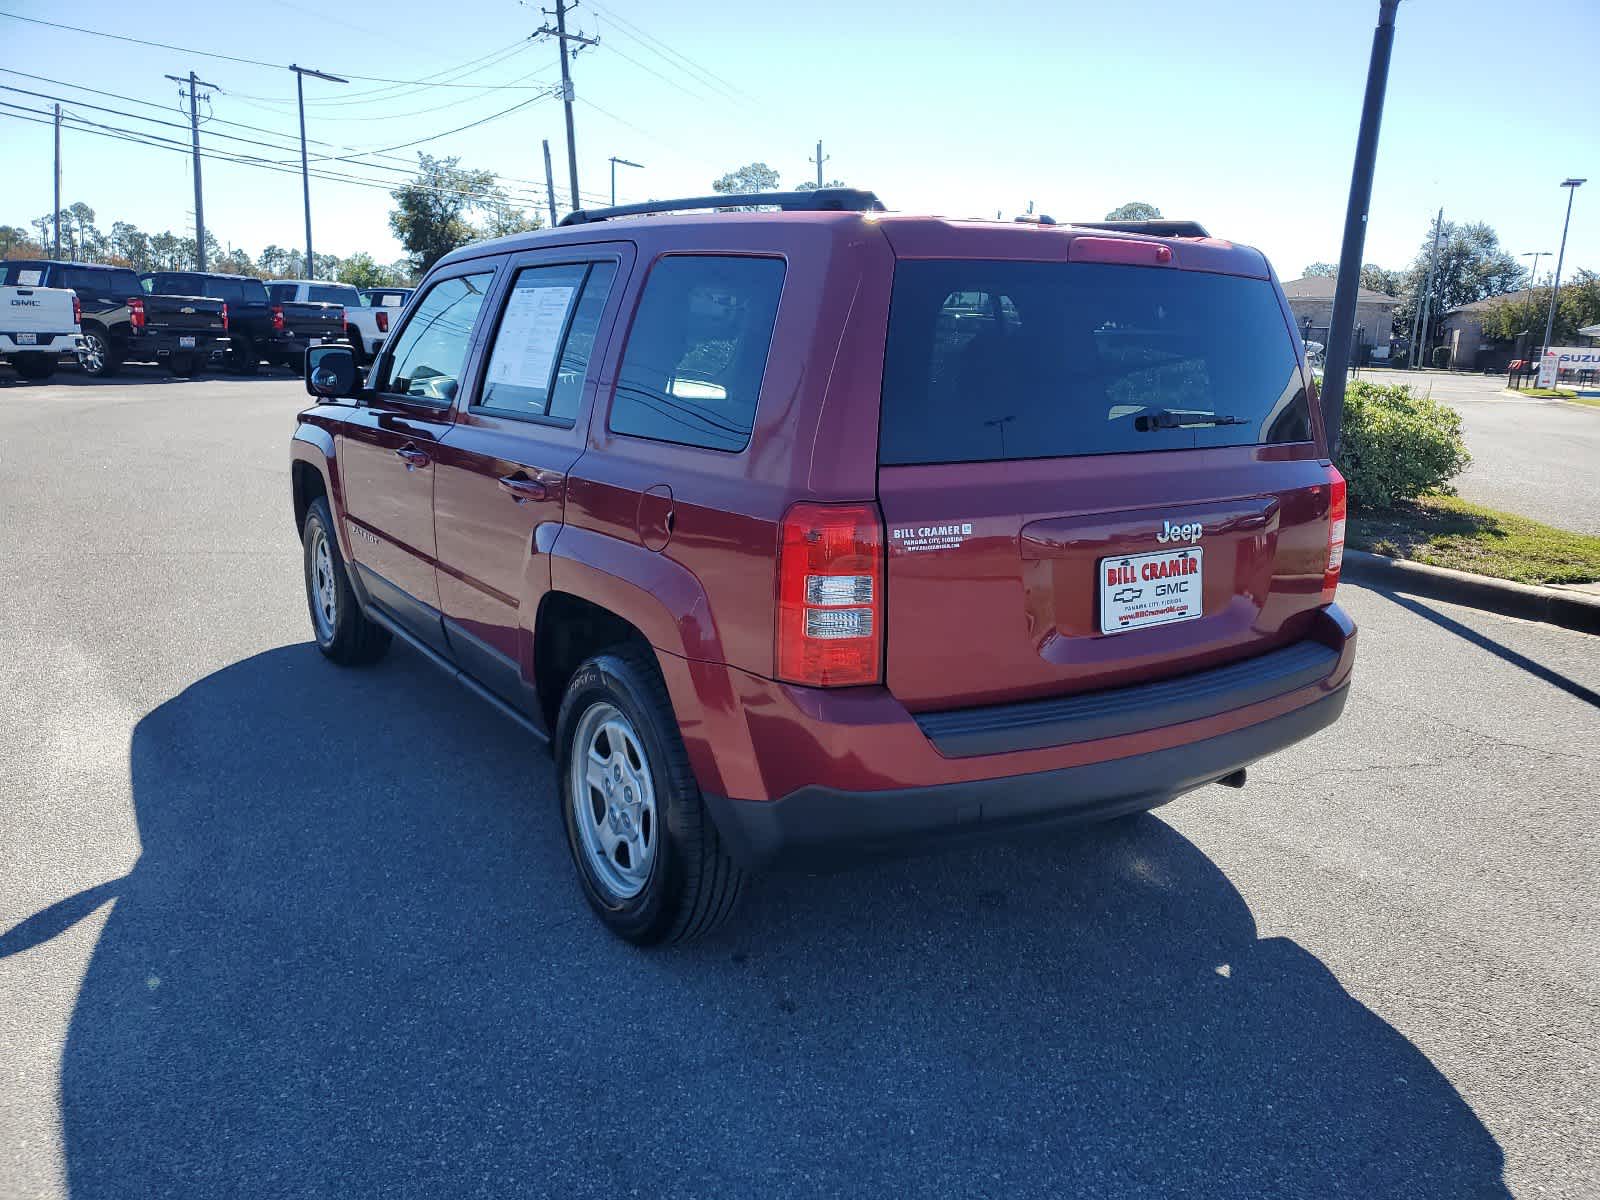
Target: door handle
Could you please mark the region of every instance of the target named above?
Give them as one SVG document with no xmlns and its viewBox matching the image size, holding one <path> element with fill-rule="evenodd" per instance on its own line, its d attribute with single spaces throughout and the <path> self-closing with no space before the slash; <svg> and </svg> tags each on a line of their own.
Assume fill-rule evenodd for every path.
<svg viewBox="0 0 1600 1200">
<path fill-rule="evenodd" d="M 409 445 L 395 450 L 395 454 L 404 462 L 408 471 L 424 468 L 430 465 L 431 460 L 428 454 L 420 450 L 413 445 Z"/>
<path fill-rule="evenodd" d="M 538 480 L 519 474 L 499 478 L 498 483 L 499 488 L 511 496 L 516 503 L 521 504 L 531 501 L 547 499 L 548 490 L 544 484 Z"/>
</svg>

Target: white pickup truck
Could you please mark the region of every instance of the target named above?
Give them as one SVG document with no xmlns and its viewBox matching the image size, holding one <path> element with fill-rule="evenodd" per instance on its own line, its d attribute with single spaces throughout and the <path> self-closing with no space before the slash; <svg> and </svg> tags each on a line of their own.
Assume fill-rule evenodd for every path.
<svg viewBox="0 0 1600 1200">
<path fill-rule="evenodd" d="M 272 303 L 297 302 L 339 303 L 345 306 L 345 330 L 359 364 L 369 363 L 375 358 L 400 310 L 365 306 L 361 292 L 351 284 L 296 280 L 279 280 L 266 283 Z"/>
<path fill-rule="evenodd" d="M 18 275 L 16 284 L 0 282 L 0 358 L 8 360 L 17 373 L 25 379 L 36 380 L 47 378 L 54 372 L 61 355 L 78 352 L 82 347 L 79 300 L 76 293 L 69 289 L 32 286 L 25 272 Z M 0 273 L 0 280 L 8 280 L 9 276 Z M 7 264 L 0 264 L 1 272 Z"/>
</svg>

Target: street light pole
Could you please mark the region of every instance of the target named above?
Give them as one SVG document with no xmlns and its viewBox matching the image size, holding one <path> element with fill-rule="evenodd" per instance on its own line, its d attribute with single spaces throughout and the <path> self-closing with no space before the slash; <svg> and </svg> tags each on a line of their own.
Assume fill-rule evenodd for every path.
<svg viewBox="0 0 1600 1200">
<path fill-rule="evenodd" d="M 1518 256 L 1523 257 L 1531 257 L 1533 261 L 1530 273 L 1530 281 L 1529 285 L 1530 297 L 1532 292 L 1537 287 L 1537 265 L 1539 258 L 1547 256 L 1549 252 L 1523 252 Z"/>
<path fill-rule="evenodd" d="M 1337 453 L 1348 367 L 1383 105 L 1399 0 L 1380 0 L 1378 23 L 1375 28 L 1348 202 L 1329 340 L 1325 358 L 1322 400 L 1329 455 Z"/>
<path fill-rule="evenodd" d="M 616 207 L 616 168 L 618 165 L 641 168 L 645 165 L 611 155 L 609 159 L 610 165 L 610 202 L 612 206 Z"/>
<path fill-rule="evenodd" d="M 1560 185 L 1569 191 L 1561 241 L 1558 253 L 1558 261 L 1553 280 L 1552 294 L 1541 353 L 1549 348 L 1559 293 L 1561 271 L 1563 267 L 1565 246 L 1575 192 L 1587 180 L 1580 178 L 1568 178 Z"/>
<path fill-rule="evenodd" d="M 311 207 L 309 189 L 309 175 L 303 89 L 303 79 L 307 75 L 330 82 L 347 83 L 347 79 L 291 64 L 289 69 L 297 75 L 297 94 L 302 160 L 302 171 L 306 241 L 305 278 L 309 280 L 315 278 L 315 268 L 312 235 Z"/>
</svg>

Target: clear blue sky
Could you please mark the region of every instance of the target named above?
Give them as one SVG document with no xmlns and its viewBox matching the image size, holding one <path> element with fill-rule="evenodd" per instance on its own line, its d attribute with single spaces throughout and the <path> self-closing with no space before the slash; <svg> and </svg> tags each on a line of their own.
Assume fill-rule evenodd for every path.
<svg viewBox="0 0 1600 1200">
<path fill-rule="evenodd" d="M 759 158 L 779 170 L 787 186 L 809 178 L 815 139 L 824 139 L 828 175 L 877 190 L 890 207 L 966 215 L 1016 214 L 1030 202 L 1058 218 L 1094 218 L 1134 198 L 1266 250 L 1285 279 L 1337 253 L 1376 0 L 1220 0 L 1204 5 L 1165 0 L 1111 4 L 842 2 L 778 5 L 755 0 L 596 0 L 577 9 L 573 25 L 603 39 L 574 62 L 581 187 L 596 198 L 608 192 L 608 154 L 647 164 L 619 175 L 619 199 L 703 193 L 720 172 Z M 1594 0 L 1540 0 L 1518 7 L 1487 0 L 1402 0 L 1366 258 L 1395 267 L 1411 258 L 1439 204 L 1451 219 L 1489 221 L 1512 253 L 1558 248 L 1566 175 L 1589 176 L 1575 209 L 1566 270 L 1600 265 L 1600 70 L 1567 48 L 1597 44 L 1600 7 Z M 274 63 L 411 81 L 505 49 L 543 22 L 536 0 L 363 0 L 342 7 L 306 0 L 224 4 L 0 1 L 2 11 Z M 0 83 L 70 99 L 68 109 L 94 120 L 185 140 L 188 132 L 93 110 L 87 103 L 179 121 L 171 75 L 194 69 L 216 85 L 210 112 L 272 133 L 208 124 L 204 146 L 295 162 L 292 74 L 0 19 L 0 66 L 170 106 L 168 113 L 5 73 Z M 455 77 L 472 85 L 520 81 L 523 91 L 308 82 L 310 137 L 368 151 L 430 136 L 510 107 L 556 77 L 554 46 L 546 40 Z M 188 157 L 71 131 L 65 135 L 64 200 L 91 204 L 103 229 L 122 218 L 151 231 L 193 229 Z M 204 166 L 207 227 L 255 255 L 267 243 L 302 244 L 299 176 L 209 160 Z M 422 147 L 524 181 L 542 179 L 541 137 L 553 143 L 558 193 L 566 195 L 561 104 L 543 99 L 505 117 Z M 318 251 L 397 257 L 384 190 L 314 180 L 313 201 Z M 51 134 L 47 127 L 0 119 L 0 221 L 19 225 L 50 209 Z M 370 163 L 332 168 L 368 178 L 402 178 Z M 48 109 L 51 100 L 0 91 L 3 101 Z M 222 132 L 283 144 L 282 150 L 219 140 Z M 384 164 L 403 168 L 413 150 L 398 150 Z M 371 30 L 365 13 L 389 14 Z"/>
</svg>

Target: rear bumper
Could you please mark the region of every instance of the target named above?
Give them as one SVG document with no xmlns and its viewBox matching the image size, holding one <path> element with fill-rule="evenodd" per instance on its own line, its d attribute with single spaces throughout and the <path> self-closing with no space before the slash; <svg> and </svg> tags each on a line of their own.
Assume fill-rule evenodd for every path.
<svg viewBox="0 0 1600 1200">
<path fill-rule="evenodd" d="M 202 332 L 180 334 L 159 331 L 145 334 L 131 341 L 128 357 L 153 361 L 165 361 L 176 355 L 197 355 L 204 359 L 219 360 L 225 355 L 230 345 L 229 336 Z M 182 345 L 183 338 L 193 338 L 193 345 Z"/>
<path fill-rule="evenodd" d="M 15 332 L 0 332 L 0 355 L 10 356 L 16 354 L 37 353 L 54 355 L 74 353 L 81 349 L 82 342 L 81 335 L 74 333 L 36 333 L 36 344 L 22 344 Z"/>
<path fill-rule="evenodd" d="M 1205 740 L 1145 754 L 1038 773 L 889 791 L 849 792 L 813 785 L 774 802 L 747 802 L 705 794 L 706 803 L 730 852 L 749 869 L 767 869 L 777 866 L 825 866 L 857 858 L 896 853 L 1024 828 L 1059 827 L 1090 823 L 1157 807 L 1289 746 L 1331 725 L 1342 712 L 1350 690 L 1347 684 L 1313 702 L 1280 716 Z"/>
<path fill-rule="evenodd" d="M 940 714 L 911 714 L 884 688 L 817 689 L 794 687 L 714 664 L 659 656 L 697 780 L 723 836 L 746 863 L 760 867 L 781 861 L 825 859 L 1024 824 L 1091 820 L 1157 806 L 1299 741 L 1336 720 L 1344 705 L 1354 665 L 1357 630 L 1341 608 L 1333 604 L 1316 612 L 1301 641 L 1257 658 L 1174 679 L 1056 700 Z"/>
<path fill-rule="evenodd" d="M 262 347 L 264 352 L 276 357 L 297 357 L 306 353 L 313 345 L 350 345 L 342 334 L 331 334 L 323 336 L 304 336 L 297 334 L 277 335 Z"/>
</svg>

